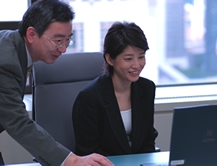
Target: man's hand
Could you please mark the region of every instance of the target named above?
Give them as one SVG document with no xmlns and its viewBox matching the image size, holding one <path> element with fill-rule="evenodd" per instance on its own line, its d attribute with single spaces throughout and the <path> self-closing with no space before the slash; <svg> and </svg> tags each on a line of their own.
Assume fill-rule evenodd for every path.
<svg viewBox="0 0 217 166">
<path fill-rule="evenodd" d="M 95 153 L 90 155 L 84 156 L 81 157 L 76 155 L 72 153 L 66 160 L 64 166 L 114 166 L 111 161 L 109 161 L 106 157 L 102 156 L 103 155 L 95 154 Z"/>
</svg>

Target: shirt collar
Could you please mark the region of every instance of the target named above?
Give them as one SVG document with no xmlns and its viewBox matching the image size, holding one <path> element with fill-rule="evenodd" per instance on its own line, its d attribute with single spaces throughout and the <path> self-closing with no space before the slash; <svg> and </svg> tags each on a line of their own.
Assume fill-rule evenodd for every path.
<svg viewBox="0 0 217 166">
<path fill-rule="evenodd" d="M 33 63 L 32 59 L 29 52 L 27 47 L 25 43 L 25 46 L 27 54 L 27 67 L 31 66 Z"/>
</svg>

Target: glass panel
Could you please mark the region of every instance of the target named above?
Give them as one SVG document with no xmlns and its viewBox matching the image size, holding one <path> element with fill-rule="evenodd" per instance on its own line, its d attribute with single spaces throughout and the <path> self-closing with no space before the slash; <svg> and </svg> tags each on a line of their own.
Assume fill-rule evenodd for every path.
<svg viewBox="0 0 217 166">
<path fill-rule="evenodd" d="M 141 76 L 151 79 L 158 85 L 186 84 L 206 82 L 217 82 L 217 64 L 216 47 L 217 25 L 217 0 L 63 0 L 68 2 L 73 8 L 75 10 L 76 16 L 74 21 L 75 45 L 73 49 L 77 49 L 79 51 L 102 51 L 103 40 L 106 33 L 111 24 L 115 21 L 127 21 L 134 22 L 142 28 L 147 37 L 150 49 L 147 52 L 147 64 L 141 74 Z"/>
<path fill-rule="evenodd" d="M 28 0 L 0 0 L 0 22 L 3 21 L 19 21 L 23 18 L 22 17 L 28 6 Z"/>
<path fill-rule="evenodd" d="M 17 29 L 19 22 L 22 19 L 23 15 L 27 9 L 29 4 L 30 4 L 30 0 L 0 0 L 0 30 L 6 29 L 10 29 L 12 30 Z M 25 93 L 31 93 L 32 88 L 31 84 L 32 84 L 31 80 L 31 76 L 27 78 L 26 87 Z"/>
</svg>

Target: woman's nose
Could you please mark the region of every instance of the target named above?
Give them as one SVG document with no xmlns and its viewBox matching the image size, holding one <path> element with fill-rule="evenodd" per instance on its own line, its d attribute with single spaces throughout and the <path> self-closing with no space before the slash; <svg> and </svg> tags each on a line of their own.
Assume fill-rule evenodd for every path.
<svg viewBox="0 0 217 166">
<path fill-rule="evenodd" d="M 138 60 L 134 60 L 132 64 L 132 68 L 133 67 L 135 68 L 140 67 L 140 62 Z"/>
</svg>

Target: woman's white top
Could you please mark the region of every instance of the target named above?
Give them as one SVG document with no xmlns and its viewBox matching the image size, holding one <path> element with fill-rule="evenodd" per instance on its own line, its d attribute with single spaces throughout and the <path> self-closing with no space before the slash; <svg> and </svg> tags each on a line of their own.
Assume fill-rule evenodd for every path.
<svg viewBox="0 0 217 166">
<path fill-rule="evenodd" d="M 128 141 L 131 147 L 131 141 L 130 137 L 132 128 L 132 112 L 130 108 L 129 110 L 127 110 L 121 111 L 121 115 L 122 119 L 125 129 L 127 135 Z"/>
</svg>

